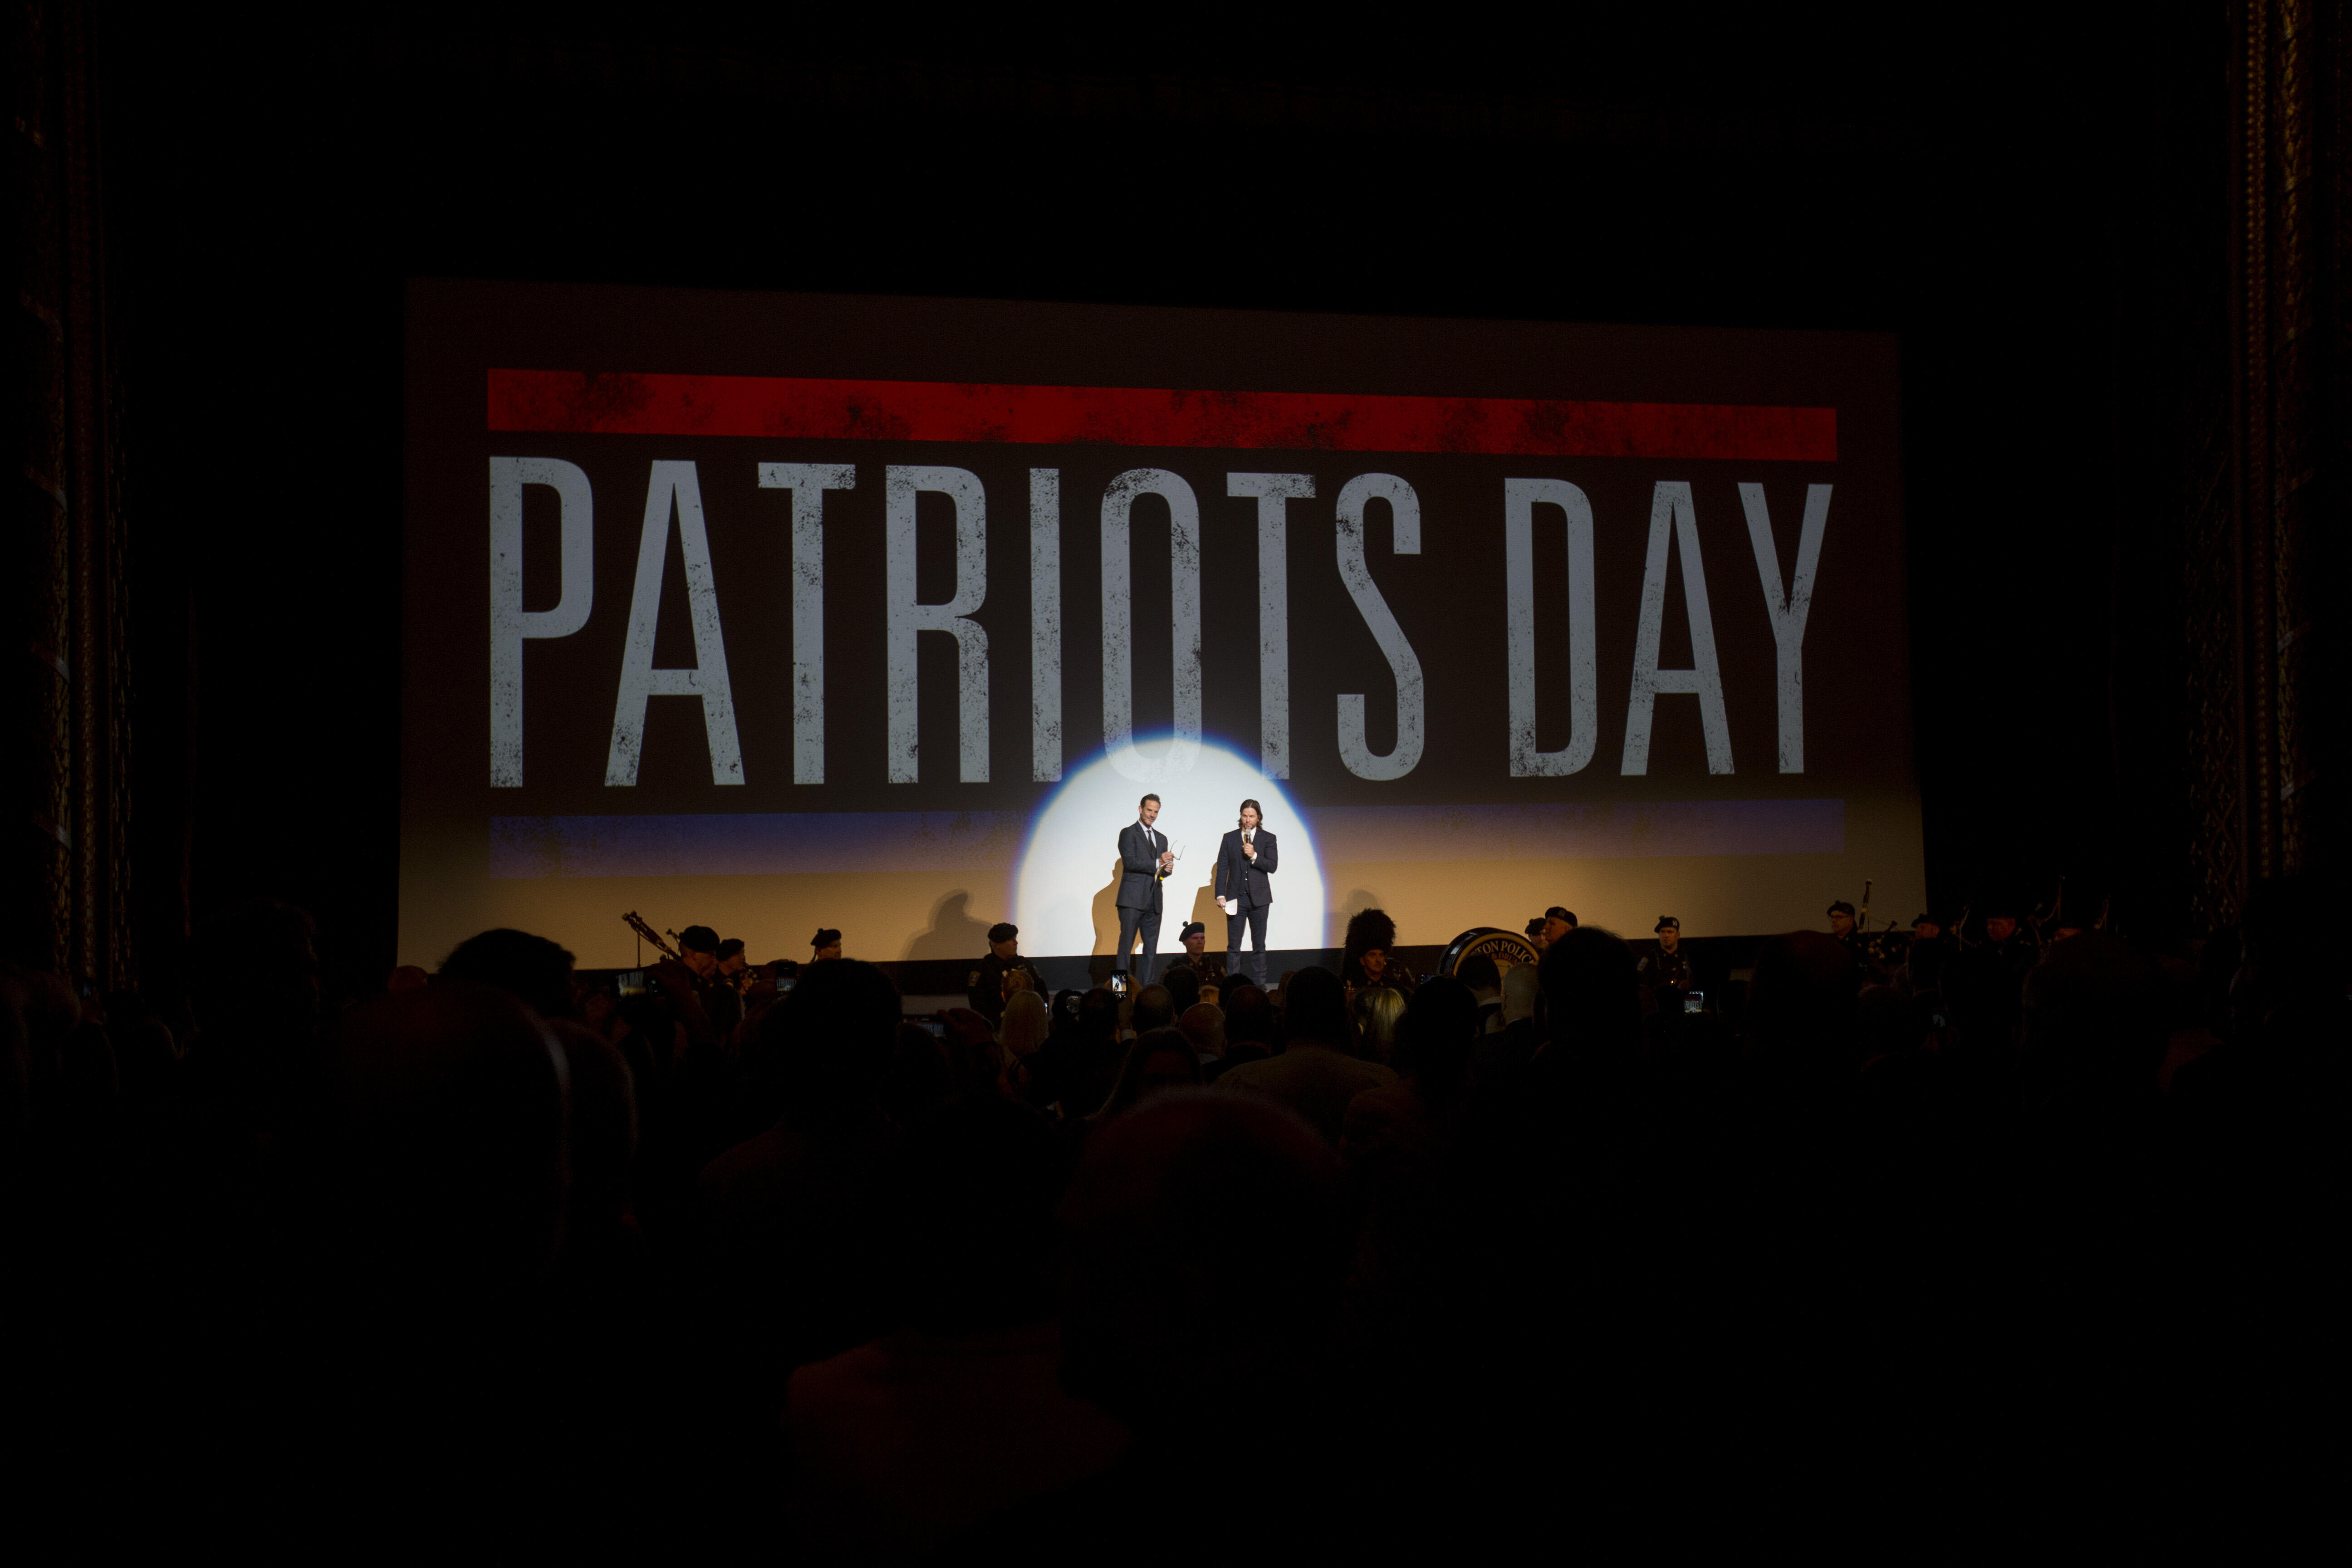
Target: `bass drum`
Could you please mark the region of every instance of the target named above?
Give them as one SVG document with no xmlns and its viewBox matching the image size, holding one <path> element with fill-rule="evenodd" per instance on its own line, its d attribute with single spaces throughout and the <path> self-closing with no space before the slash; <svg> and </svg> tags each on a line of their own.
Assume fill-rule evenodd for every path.
<svg viewBox="0 0 2352 1568">
<path fill-rule="evenodd" d="M 1506 971 L 1516 964 L 1535 963 L 1539 955 L 1525 936 L 1500 928 L 1482 927 L 1462 932 L 1445 948 L 1438 967 L 1438 973 L 1451 976 L 1461 962 L 1474 953 L 1482 953 L 1495 961 L 1498 971 Z"/>
</svg>

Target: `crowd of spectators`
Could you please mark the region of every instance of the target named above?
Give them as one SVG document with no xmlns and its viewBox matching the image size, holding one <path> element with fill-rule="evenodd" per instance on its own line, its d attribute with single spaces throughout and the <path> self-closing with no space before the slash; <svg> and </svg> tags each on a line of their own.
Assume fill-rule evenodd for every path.
<svg viewBox="0 0 2352 1568">
<path fill-rule="evenodd" d="M 914 1021 L 882 969 L 833 957 L 749 997 L 713 966 L 666 962 L 641 996 L 583 986 L 557 943 L 493 930 L 373 996 L 328 1006 L 305 915 L 277 903 L 227 910 L 198 931 L 187 996 L 79 996 L 54 974 L 0 971 L 0 1121 L 16 1304 L 50 1327 L 15 1342 L 56 1398 L 26 1405 L 60 1445 L 79 1420 L 110 1433 L 109 1467 L 228 1465 L 286 1485 L 316 1470 L 423 1501 L 476 1481 L 587 1529 L 754 1530 L 815 1560 L 1014 1552 L 1049 1559 L 1454 1541 L 1544 1521 L 1565 1534 L 1647 1508 L 1654 1533 L 1757 1527 L 1752 1507 L 1843 1511 L 1918 1492 L 2014 1500 L 2147 1464 L 2147 1443 L 2208 1442 L 2292 1377 L 2333 1249 L 2347 1022 L 2343 932 L 2321 889 L 2290 879 L 2261 888 L 2243 923 L 2188 954 L 2151 954 L 2100 930 L 1938 969 L 1873 970 L 1831 935 L 1799 931 L 1763 943 L 1738 1016 L 1646 1006 L 1633 949 L 1591 925 L 1548 932 L 1538 963 L 1412 977 L 1393 959 L 1206 987 L 1186 968 L 1130 994 L 1011 986 L 999 1023 L 964 1008 Z"/>
</svg>

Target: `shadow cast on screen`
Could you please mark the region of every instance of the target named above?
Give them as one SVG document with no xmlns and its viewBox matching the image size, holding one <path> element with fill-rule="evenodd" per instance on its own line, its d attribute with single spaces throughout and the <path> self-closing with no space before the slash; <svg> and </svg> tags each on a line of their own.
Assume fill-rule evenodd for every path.
<svg viewBox="0 0 2352 1568">
<path fill-rule="evenodd" d="M 986 934 L 993 922 L 976 918 L 969 911 L 971 895 L 968 889 L 957 889 L 943 896 L 934 907 L 928 930 L 913 937 L 907 944 L 904 957 L 910 961 L 940 960 L 974 963 L 990 951 Z"/>
</svg>

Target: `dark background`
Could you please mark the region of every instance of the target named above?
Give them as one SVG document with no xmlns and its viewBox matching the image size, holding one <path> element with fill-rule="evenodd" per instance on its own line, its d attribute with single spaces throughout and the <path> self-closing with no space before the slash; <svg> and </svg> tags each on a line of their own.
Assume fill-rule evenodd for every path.
<svg viewBox="0 0 2352 1568">
<path fill-rule="evenodd" d="M 2225 325 L 2229 19 L 2221 9 L 2148 4 L 2112 20 L 2021 6 L 1907 19 L 1778 10 L 1733 24 L 1680 11 L 1619 26 L 1471 21 L 1340 47 L 1317 31 L 1027 37 L 900 23 L 861 37 L 788 13 L 761 23 L 695 12 L 377 12 L 299 23 L 106 11 L 99 37 L 110 269 L 124 384 L 125 506 L 134 523 L 135 859 L 189 862 L 187 884 L 142 877 L 142 948 L 161 953 L 186 921 L 244 893 L 278 892 L 315 910 L 329 963 L 357 985 L 391 961 L 396 860 L 402 279 L 434 275 L 1611 321 L 1892 331 L 1901 337 L 1916 742 L 1933 895 L 1954 904 L 1994 888 L 2113 891 L 2126 924 L 2156 935 L 2188 923 L 2182 709 L 2179 391 L 2191 346 Z M 1848 633 L 1853 659 L 1899 657 L 1864 627 Z"/>
</svg>

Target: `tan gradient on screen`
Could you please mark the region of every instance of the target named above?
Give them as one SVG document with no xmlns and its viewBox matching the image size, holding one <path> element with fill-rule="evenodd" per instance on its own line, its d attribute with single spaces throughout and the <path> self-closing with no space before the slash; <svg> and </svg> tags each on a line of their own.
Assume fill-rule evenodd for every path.
<svg viewBox="0 0 2352 1568">
<path fill-rule="evenodd" d="M 975 960 L 986 951 L 986 931 L 1008 909 L 1013 868 L 796 875 L 489 879 L 481 844 L 431 846 L 413 835 L 404 845 L 399 962 L 433 966 L 465 937 L 500 925 L 530 931 L 562 942 L 584 968 L 631 968 L 640 961 L 636 941 L 619 917 L 633 908 L 661 931 L 699 923 L 744 940 L 754 961 L 809 956 L 809 939 L 820 925 L 841 929 L 848 955 L 872 960 Z M 1504 861 L 1326 861 L 1326 943 L 1337 947 L 1349 914 L 1378 906 L 1396 919 L 1401 944 L 1440 944 L 1477 925 L 1517 930 L 1549 904 L 1566 905 L 1583 921 L 1645 940 L 1661 913 L 1678 916 L 1688 937 L 1823 928 L 1830 900 L 1860 901 L 1865 879 L 1874 880 L 1872 923 L 1907 922 L 1926 905 L 1918 807 L 1900 799 L 1875 805 L 1849 801 L 1843 853 L 1780 856 L 1643 857 Z M 1213 948 L 1223 950 L 1223 932 L 1203 887 L 1170 890 L 1160 947 L 1171 952 L 1183 919 L 1208 920 Z M 1107 889 L 1093 900 L 1097 953 L 1116 948 L 1116 919 Z"/>
</svg>

